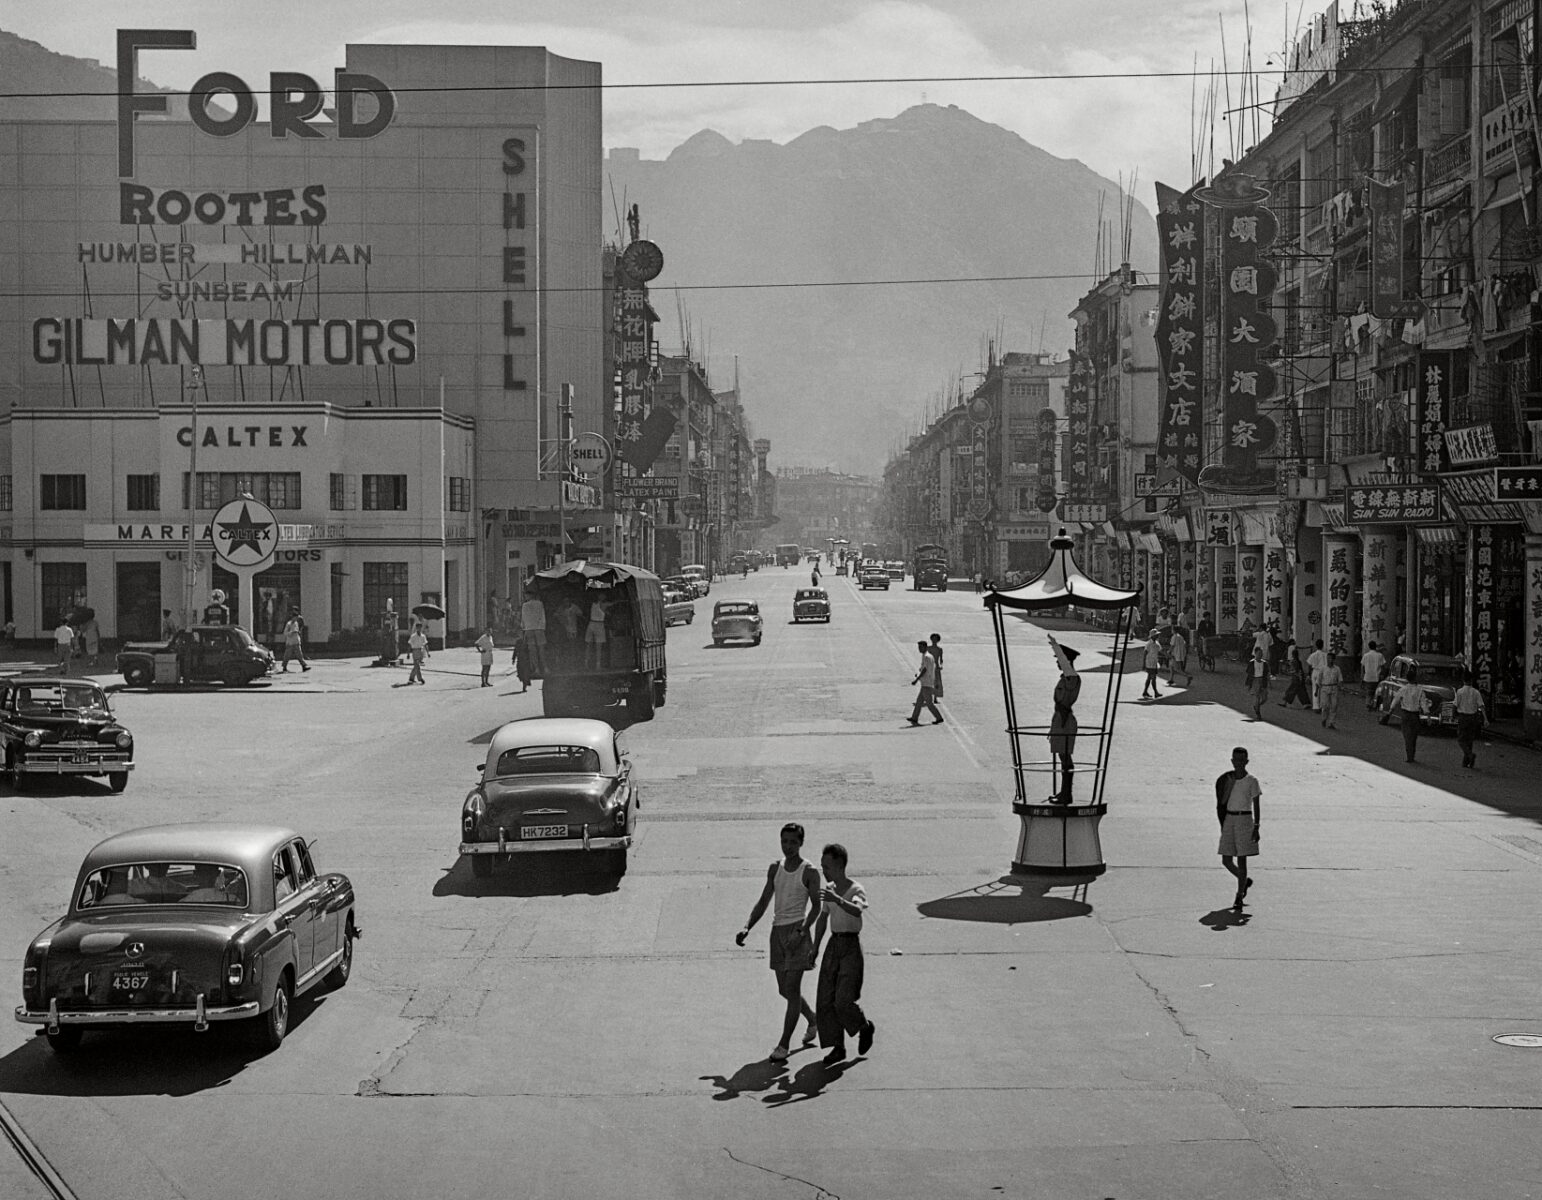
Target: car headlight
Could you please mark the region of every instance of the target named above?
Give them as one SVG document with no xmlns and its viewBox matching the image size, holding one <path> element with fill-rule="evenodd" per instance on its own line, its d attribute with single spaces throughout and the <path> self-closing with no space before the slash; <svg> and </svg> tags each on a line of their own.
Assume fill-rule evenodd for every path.
<svg viewBox="0 0 1542 1200">
<path fill-rule="evenodd" d="M 115 740 L 118 747 L 122 749 L 127 749 L 132 745 L 133 739 L 131 734 L 126 731 L 118 732 Z"/>
<path fill-rule="evenodd" d="M 42 734 L 38 731 L 34 730 L 28 732 L 23 739 L 26 747 L 35 748 L 41 744 L 42 740 Z"/>
</svg>

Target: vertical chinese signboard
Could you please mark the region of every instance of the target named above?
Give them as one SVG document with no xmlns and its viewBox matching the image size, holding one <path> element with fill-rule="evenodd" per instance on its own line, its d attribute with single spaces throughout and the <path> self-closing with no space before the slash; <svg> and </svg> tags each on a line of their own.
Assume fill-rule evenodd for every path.
<svg viewBox="0 0 1542 1200">
<path fill-rule="evenodd" d="M 1327 589 L 1327 603 L 1325 624 L 1326 648 L 1332 654 L 1350 654 L 1354 648 L 1351 643 L 1354 623 L 1353 600 L 1356 589 L 1356 558 L 1353 541 L 1324 538 L 1324 550 L 1327 561 L 1326 579 Z"/>
<path fill-rule="evenodd" d="M 1266 547 L 1264 553 L 1263 598 L 1263 624 L 1273 623 L 1283 628 L 1284 596 L 1286 579 L 1284 550 L 1280 547 Z"/>
<path fill-rule="evenodd" d="M 1441 473 L 1451 468 L 1445 439 L 1452 373 L 1456 355 L 1450 351 L 1421 351 L 1418 356 L 1418 386 L 1416 396 L 1416 418 L 1418 430 L 1418 471 L 1425 474 Z"/>
<path fill-rule="evenodd" d="M 1056 413 L 1050 408 L 1040 409 L 1037 420 L 1038 452 L 1038 487 L 1036 503 L 1039 510 L 1046 513 L 1054 510 L 1056 499 L 1055 437 L 1058 421 Z"/>
<path fill-rule="evenodd" d="M 1204 280 L 1207 207 L 1195 198 L 1194 188 L 1184 194 L 1158 182 L 1156 186 L 1161 263 L 1161 287 L 1155 340 L 1161 368 L 1158 373 L 1159 393 L 1158 463 L 1172 468 L 1196 486 L 1203 458 L 1200 438 L 1203 377 Z"/>
<path fill-rule="evenodd" d="M 1090 362 L 1083 354 L 1073 351 L 1070 358 L 1066 398 L 1068 425 L 1064 447 L 1064 467 L 1067 484 L 1066 496 L 1071 503 L 1084 503 L 1092 500 L 1090 456 Z"/>
<path fill-rule="evenodd" d="M 1238 613 L 1237 578 L 1237 562 L 1234 554 L 1217 555 L 1216 564 L 1219 581 L 1219 594 L 1217 619 L 1219 632 L 1230 632 L 1236 628 Z"/>
<path fill-rule="evenodd" d="M 1261 625 L 1259 606 L 1261 601 L 1262 583 L 1262 550 L 1258 546 L 1238 547 L 1237 559 L 1238 587 L 1237 609 L 1240 620 L 1253 627 Z"/>
<path fill-rule="evenodd" d="M 1276 271 L 1260 254 L 1276 238 L 1277 224 L 1272 212 L 1262 204 L 1270 194 L 1245 173 L 1232 172 L 1219 177 L 1211 187 L 1199 189 L 1198 196 L 1217 209 L 1222 250 L 1221 388 L 1224 444 L 1222 465 L 1203 469 L 1201 484 L 1241 492 L 1270 489 L 1273 473 L 1260 467 L 1259 458 L 1275 445 L 1277 431 L 1274 422 L 1258 410 L 1261 402 L 1274 396 L 1277 381 L 1274 371 L 1259 356 L 1277 338 L 1273 317 L 1260 309 L 1260 301 L 1269 298 L 1276 281 Z"/>
<path fill-rule="evenodd" d="M 646 462 L 639 461 L 638 450 L 646 413 L 644 399 L 651 369 L 649 349 L 648 295 L 646 286 L 634 280 L 622 269 L 618 268 L 617 278 L 618 330 L 618 366 L 620 377 L 620 409 L 616 419 L 616 443 L 618 456 L 641 472 L 651 466 L 651 458 Z"/>
<path fill-rule="evenodd" d="M 1404 300 L 1404 218 L 1405 188 L 1402 182 L 1384 185 L 1369 180 L 1371 263 L 1371 314 L 1382 319 L 1418 317 L 1421 305 L 1418 300 Z"/>
<path fill-rule="evenodd" d="M 1495 687 L 1495 623 L 1497 606 L 1495 602 L 1495 544 L 1494 525 L 1484 524 L 1473 527 L 1474 569 L 1469 576 L 1472 582 L 1471 608 L 1473 657 L 1472 666 L 1477 679 L 1475 686 L 1486 695 L 1492 695 Z"/>
</svg>

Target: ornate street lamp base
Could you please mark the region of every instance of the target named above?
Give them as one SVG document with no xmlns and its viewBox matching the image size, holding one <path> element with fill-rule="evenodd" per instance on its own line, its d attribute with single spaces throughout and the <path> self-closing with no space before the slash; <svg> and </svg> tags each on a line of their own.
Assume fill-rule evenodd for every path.
<svg viewBox="0 0 1542 1200">
<path fill-rule="evenodd" d="M 1017 851 L 1011 868 L 1013 874 L 1068 875 L 1098 876 L 1107 869 L 1102 857 L 1099 835 L 1099 824 L 1108 807 L 1104 804 L 1064 806 L 1041 802 L 1033 803 L 1013 802 L 1013 811 L 1020 817 L 1021 829 Z"/>
</svg>

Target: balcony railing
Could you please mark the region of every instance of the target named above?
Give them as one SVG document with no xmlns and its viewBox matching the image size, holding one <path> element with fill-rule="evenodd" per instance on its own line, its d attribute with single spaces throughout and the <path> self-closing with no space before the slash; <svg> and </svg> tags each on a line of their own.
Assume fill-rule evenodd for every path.
<svg viewBox="0 0 1542 1200">
<path fill-rule="evenodd" d="M 1496 176 L 1515 170 L 1517 158 L 1523 167 L 1532 164 L 1535 159 L 1532 149 L 1531 126 L 1525 97 L 1514 97 L 1506 104 L 1502 104 L 1484 114 L 1482 121 L 1482 168 L 1484 176 Z"/>
<path fill-rule="evenodd" d="M 1464 130 L 1427 154 L 1425 161 L 1424 184 L 1428 188 L 1465 175 L 1471 164 L 1471 133 Z"/>
</svg>

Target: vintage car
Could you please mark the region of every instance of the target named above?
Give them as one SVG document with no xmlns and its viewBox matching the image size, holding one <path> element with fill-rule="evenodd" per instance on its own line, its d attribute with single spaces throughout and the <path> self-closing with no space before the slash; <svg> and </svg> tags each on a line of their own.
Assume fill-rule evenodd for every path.
<svg viewBox="0 0 1542 1200">
<path fill-rule="evenodd" d="M 886 569 L 879 565 L 873 565 L 864 565 L 859 574 L 859 585 L 862 590 L 873 588 L 890 589 L 890 577 Z"/>
<path fill-rule="evenodd" d="M 795 623 L 810 620 L 829 622 L 831 614 L 830 602 L 827 592 L 821 588 L 801 588 L 796 591 L 793 606 L 793 619 Z"/>
<path fill-rule="evenodd" d="M 663 588 L 664 596 L 664 622 L 666 626 L 677 624 L 690 624 L 695 620 L 694 596 L 686 592 L 667 586 Z"/>
<path fill-rule="evenodd" d="M 711 591 L 710 576 L 705 566 L 698 564 L 686 564 L 681 569 L 681 574 L 690 582 L 694 589 L 697 597 L 707 596 Z"/>
<path fill-rule="evenodd" d="M 138 687 L 161 684 L 174 686 L 183 683 L 219 682 L 237 686 L 245 685 L 267 674 L 274 662 L 274 653 L 255 641 L 244 628 L 233 625 L 195 625 L 177 632 L 167 642 L 126 644 L 117 654 L 116 665 L 127 686 Z"/>
<path fill-rule="evenodd" d="M 761 643 L 763 623 L 757 602 L 745 600 L 722 600 L 715 604 L 712 625 L 713 644 L 720 646 L 731 640 L 748 641 L 755 645 Z"/>
<path fill-rule="evenodd" d="M 0 738 L 4 747 L 4 777 L 15 792 L 24 790 L 33 776 L 83 775 L 104 776 L 113 792 L 123 792 L 133 767 L 134 743 L 132 734 L 115 720 L 103 689 L 92 680 L 38 672 L 0 678 Z"/>
<path fill-rule="evenodd" d="M 895 560 L 885 562 L 884 567 L 891 580 L 903 581 L 906 576 L 906 569 L 903 561 Z"/>
<path fill-rule="evenodd" d="M 473 875 L 481 879 L 492 875 L 495 862 L 529 852 L 580 851 L 603 855 L 611 871 L 620 876 L 626 870 L 628 850 L 634 839 L 640 797 L 631 762 L 619 733 L 604 721 L 588 718 L 527 718 L 502 725 L 493 735 L 479 781 L 462 803 L 460 854 L 469 857 Z"/>
<path fill-rule="evenodd" d="M 748 556 L 742 554 L 734 554 L 729 558 L 727 571 L 731 574 L 740 574 L 747 573 L 750 568 Z"/>
<path fill-rule="evenodd" d="M 211 1022 L 246 1021 L 259 1049 L 276 1050 L 288 1031 L 292 999 L 322 984 L 340 988 L 350 976 L 357 926 L 353 886 L 342 874 L 317 874 L 306 841 L 286 828 L 247 824 L 187 823 L 143 828 L 109 837 L 88 852 L 78 873 L 67 914 L 38 934 L 27 948 L 23 966 L 23 1004 L 14 1011 L 17 1021 L 43 1026 L 50 1046 L 59 1053 L 77 1049 L 85 1029 L 138 1024 L 185 1025 L 204 1032 Z"/>
<path fill-rule="evenodd" d="M 1455 729 L 1455 690 L 1461 686 L 1465 666 L 1461 659 L 1446 655 L 1419 653 L 1396 655 L 1388 665 L 1386 677 L 1377 686 L 1375 695 L 1376 709 L 1381 713 L 1380 723 L 1384 725 L 1395 715 L 1402 721 L 1395 702 L 1396 694 L 1407 680 L 1411 668 L 1417 668 L 1416 680 L 1424 692 L 1420 723 Z"/>
</svg>

